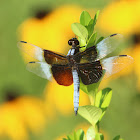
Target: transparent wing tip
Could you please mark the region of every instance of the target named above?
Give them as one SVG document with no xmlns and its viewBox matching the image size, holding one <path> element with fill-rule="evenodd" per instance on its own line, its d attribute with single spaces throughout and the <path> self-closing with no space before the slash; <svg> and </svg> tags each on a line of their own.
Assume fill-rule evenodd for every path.
<svg viewBox="0 0 140 140">
<path fill-rule="evenodd" d="M 23 43 L 28 43 L 25 41 L 19 41 L 17 44 L 18 48 L 20 48 L 21 50 L 22 44 Z"/>
<path fill-rule="evenodd" d="M 134 62 L 134 58 L 128 55 L 127 56 L 129 59 L 129 61 L 130 59 L 132 64 Z"/>
</svg>

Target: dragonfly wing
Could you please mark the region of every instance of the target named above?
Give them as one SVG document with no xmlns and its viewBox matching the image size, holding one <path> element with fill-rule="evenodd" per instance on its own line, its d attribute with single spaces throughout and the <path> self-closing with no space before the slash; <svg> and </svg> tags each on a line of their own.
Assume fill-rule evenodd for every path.
<svg viewBox="0 0 140 140">
<path fill-rule="evenodd" d="M 111 57 L 101 60 L 102 67 L 105 71 L 104 79 L 105 77 L 105 79 L 114 74 L 120 71 L 129 65 L 133 63 L 133 58 L 131 56 L 125 55 L 121 55 L 117 56 Z"/>
<path fill-rule="evenodd" d="M 103 58 L 115 50 L 119 45 L 122 41 L 123 37 L 121 34 L 113 34 L 108 37 L 104 39 L 100 42 L 98 43 L 96 49 L 97 47 L 97 56 L 96 60 L 99 60 Z"/>
<path fill-rule="evenodd" d="M 88 63 L 78 64 L 78 73 L 83 83 L 83 84 L 88 85 L 93 83 L 97 83 L 100 79 L 102 76 L 103 72 L 102 67 L 100 63 L 100 61 L 94 61 L 96 62 Z"/>
<path fill-rule="evenodd" d="M 83 63 L 89 63 L 94 62 L 97 57 L 97 51 L 95 46 L 91 46 L 93 47 L 88 48 L 84 51 L 82 52 L 78 52 L 78 53 L 74 55 L 74 59 L 76 60 L 76 62 L 80 63 L 78 62 Z"/>
<path fill-rule="evenodd" d="M 73 83 L 72 68 L 72 67 L 67 66 L 69 65 L 52 65 L 52 71 L 54 79 L 56 80 L 59 85 L 69 86 L 70 85 Z"/>
<path fill-rule="evenodd" d="M 103 58 L 116 49 L 122 41 L 122 37 L 123 38 L 121 34 L 115 34 L 111 35 L 108 37 L 104 39 L 100 42 L 96 45 L 98 46 L 92 46 L 86 49 L 85 51 L 81 52 L 78 53 L 74 55 L 74 60 L 75 58 L 76 62 L 85 63 L 91 63 L 95 61 L 99 60 Z"/>
<path fill-rule="evenodd" d="M 29 55 L 34 58 L 38 60 L 38 61 L 45 62 L 45 61 L 49 64 L 64 64 L 68 63 L 68 61 L 65 55 L 57 53 L 47 50 L 41 48 L 32 44 L 28 43 L 24 41 L 20 41 L 18 44 L 18 46 L 21 50 Z"/>
<path fill-rule="evenodd" d="M 66 56 L 62 54 L 56 53 L 53 52 L 48 50 L 44 50 L 44 56 L 45 60 L 48 64 L 52 64 L 53 66 L 53 64 L 64 65 L 68 64 L 69 62 Z"/>
<path fill-rule="evenodd" d="M 52 76 L 51 69 L 51 65 L 50 65 L 45 62 L 30 62 L 26 65 L 28 66 L 26 67 L 28 71 L 32 72 L 37 75 L 41 77 L 46 79 L 51 80 Z"/>
<path fill-rule="evenodd" d="M 24 41 L 20 41 L 19 43 L 18 41 L 18 48 L 27 54 L 36 59 L 40 61 L 45 61 L 44 58 L 43 53 L 44 55 L 44 53 L 43 49 L 30 43 Z"/>
</svg>

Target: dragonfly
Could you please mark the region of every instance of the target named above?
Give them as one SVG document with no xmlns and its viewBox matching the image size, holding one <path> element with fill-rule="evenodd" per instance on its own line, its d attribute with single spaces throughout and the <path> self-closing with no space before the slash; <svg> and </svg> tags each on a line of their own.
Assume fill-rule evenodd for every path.
<svg viewBox="0 0 140 140">
<path fill-rule="evenodd" d="M 81 47 L 80 48 L 79 42 L 77 38 L 73 38 L 68 41 L 68 45 L 72 47 L 70 49 L 67 54 L 68 55 L 65 55 L 48 50 L 41 48 L 37 46 L 24 41 L 19 41 L 18 46 L 21 50 L 37 60 L 38 61 L 32 61 L 27 64 L 27 70 L 28 70 L 41 77 L 46 79 L 51 80 L 52 78 L 53 77 L 59 85 L 68 86 L 72 84 L 74 84 L 74 97 L 73 101 L 74 105 L 74 111 L 76 115 L 77 115 L 79 104 L 79 99 L 80 79 L 84 85 L 89 85 L 95 83 L 97 83 L 102 77 L 107 78 L 112 75 L 120 71 L 127 66 L 133 62 L 133 58 L 131 56 L 125 55 L 120 55 L 106 58 L 106 56 L 115 50 L 120 43 L 122 39 L 122 35 L 120 34 L 112 34 L 101 41 L 94 46 L 87 48 L 83 51 L 80 51 Z M 116 40 L 118 41 L 113 41 Z"/>
</svg>

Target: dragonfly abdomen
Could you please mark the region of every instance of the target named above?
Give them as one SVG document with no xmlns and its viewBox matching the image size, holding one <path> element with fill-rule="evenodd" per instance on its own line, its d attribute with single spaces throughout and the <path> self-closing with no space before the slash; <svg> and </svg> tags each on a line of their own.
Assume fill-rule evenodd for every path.
<svg viewBox="0 0 140 140">
<path fill-rule="evenodd" d="M 74 98 L 73 96 L 74 107 L 75 115 L 77 115 L 77 113 L 79 105 L 79 90 L 80 82 L 77 70 L 75 69 L 73 69 L 72 72 L 73 77 L 74 89 Z"/>
</svg>

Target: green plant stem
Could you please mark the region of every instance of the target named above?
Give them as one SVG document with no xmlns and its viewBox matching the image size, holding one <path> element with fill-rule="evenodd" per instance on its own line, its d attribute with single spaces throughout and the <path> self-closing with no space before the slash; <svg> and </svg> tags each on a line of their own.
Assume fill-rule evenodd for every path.
<svg viewBox="0 0 140 140">
<path fill-rule="evenodd" d="M 95 106 L 95 102 L 96 96 L 98 89 L 99 88 L 95 87 L 95 91 L 94 89 L 89 95 L 89 97 L 91 105 Z"/>
</svg>

